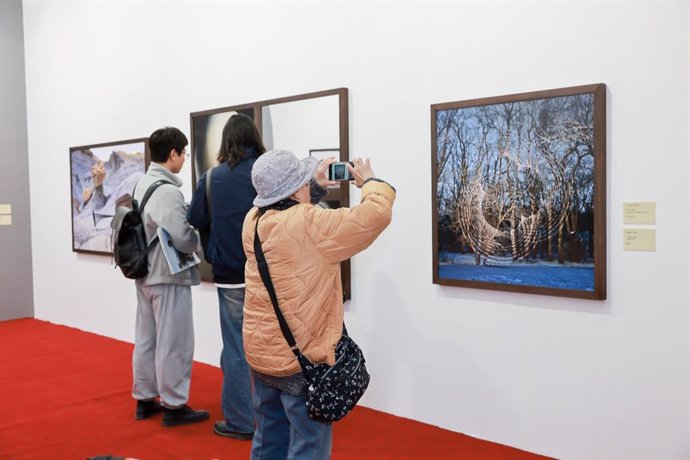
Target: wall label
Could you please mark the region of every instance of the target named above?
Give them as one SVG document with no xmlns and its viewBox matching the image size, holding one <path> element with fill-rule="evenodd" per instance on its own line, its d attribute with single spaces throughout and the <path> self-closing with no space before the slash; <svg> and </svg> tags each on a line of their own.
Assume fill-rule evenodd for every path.
<svg viewBox="0 0 690 460">
<path fill-rule="evenodd" d="M 655 243 L 656 239 L 656 229 L 624 229 L 624 251 L 656 251 L 656 247 Z"/>
<path fill-rule="evenodd" d="M 624 224 L 656 224 L 656 202 L 623 202 Z"/>
</svg>

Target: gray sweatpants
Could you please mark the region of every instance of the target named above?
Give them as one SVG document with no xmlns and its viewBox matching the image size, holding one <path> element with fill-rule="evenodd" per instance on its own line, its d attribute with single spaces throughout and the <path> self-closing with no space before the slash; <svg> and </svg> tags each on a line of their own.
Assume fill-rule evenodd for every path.
<svg viewBox="0 0 690 460">
<path fill-rule="evenodd" d="M 133 356 L 133 383 L 132 396 L 138 400 L 149 400 L 159 396 L 162 404 L 170 408 L 177 408 L 188 402 L 194 346 L 194 338 L 191 291 L 191 286 L 164 284 L 143 287 L 141 280 L 136 280 L 137 308 L 135 338 L 135 346 Z"/>
</svg>

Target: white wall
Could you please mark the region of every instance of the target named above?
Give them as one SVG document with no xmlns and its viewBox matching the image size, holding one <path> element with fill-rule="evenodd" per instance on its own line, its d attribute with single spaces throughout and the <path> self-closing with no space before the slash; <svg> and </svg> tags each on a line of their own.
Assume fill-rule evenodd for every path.
<svg viewBox="0 0 690 460">
<path fill-rule="evenodd" d="M 371 156 L 376 173 L 399 188 L 392 225 L 372 247 L 353 261 L 353 298 L 347 314 L 348 327 L 366 352 L 373 379 L 363 405 L 558 458 L 599 459 L 677 459 L 690 457 L 690 385 L 688 222 L 690 21 L 685 1 L 638 1 L 334 2 L 49 1 L 24 0 L 35 306 L 37 317 L 129 341 L 133 338 L 135 298 L 133 285 L 112 269 L 109 258 L 71 253 L 68 147 L 143 136 L 168 123 L 189 130 L 189 112 L 340 87 L 349 87 L 351 155 Z M 609 301 L 599 302 L 435 286 L 431 281 L 430 104 L 599 82 L 608 84 L 608 241 Z M 651 253 L 622 252 L 622 202 L 657 201 L 657 252 Z M 221 347 L 214 290 L 207 285 L 195 290 L 196 359 L 215 364 Z M 190 168 L 182 172 L 187 197 L 191 196 Z"/>
</svg>

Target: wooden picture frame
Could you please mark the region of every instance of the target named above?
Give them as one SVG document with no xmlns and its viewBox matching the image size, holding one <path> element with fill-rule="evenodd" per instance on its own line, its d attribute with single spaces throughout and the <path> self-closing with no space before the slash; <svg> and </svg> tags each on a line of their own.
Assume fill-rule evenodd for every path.
<svg viewBox="0 0 690 460">
<path fill-rule="evenodd" d="M 191 156 L 193 167 L 192 173 L 193 191 L 199 178 L 206 170 L 216 164 L 214 156 L 213 162 L 208 160 L 212 152 L 201 148 L 201 131 L 206 128 L 201 128 L 204 118 L 214 116 L 228 117 L 221 120 L 224 124 L 231 115 L 238 112 L 243 113 L 253 118 L 260 133 L 264 136 L 263 128 L 264 110 L 273 106 L 294 102 L 307 101 L 325 97 L 336 96 L 338 100 L 338 119 L 337 134 L 339 142 L 339 147 L 328 150 L 339 150 L 339 161 L 349 161 L 349 126 L 348 93 L 347 87 L 334 89 L 265 100 L 220 108 L 190 113 L 191 139 Z M 343 183 L 338 187 L 329 189 L 328 194 L 324 200 L 324 206 L 333 207 L 349 207 L 349 183 Z M 348 300 L 351 296 L 351 271 L 350 260 L 341 263 L 341 278 L 344 296 Z M 209 264 L 204 260 L 200 266 L 203 281 L 212 282 L 213 279 Z M 320 150 L 323 145 L 308 148 L 308 152 Z M 220 139 L 220 133 L 216 127 L 214 136 L 218 136 L 218 146 Z M 199 157 L 205 155 L 206 160 L 202 161 Z M 295 152 L 299 157 L 301 152 Z"/>
<path fill-rule="evenodd" d="M 128 140 L 70 147 L 70 177 L 72 228 L 72 252 L 112 255 L 112 230 L 109 226 L 117 206 L 131 202 L 132 194 L 137 181 L 145 174 L 150 161 L 147 137 Z"/>
<path fill-rule="evenodd" d="M 589 85 L 431 105 L 433 284 L 599 300 L 606 299 L 606 87 L 602 84 Z"/>
<path fill-rule="evenodd" d="M 340 158 L 340 148 L 322 148 L 320 149 L 309 149 L 309 156 L 315 157 L 319 160 L 321 160 L 332 157 Z"/>
</svg>

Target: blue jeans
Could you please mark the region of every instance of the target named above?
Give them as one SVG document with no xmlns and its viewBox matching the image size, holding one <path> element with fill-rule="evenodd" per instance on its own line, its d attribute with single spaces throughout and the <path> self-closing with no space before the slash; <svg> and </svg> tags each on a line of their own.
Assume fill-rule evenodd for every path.
<svg viewBox="0 0 690 460">
<path fill-rule="evenodd" d="M 315 421 L 309 418 L 304 397 L 291 395 L 271 387 L 256 379 L 254 379 L 254 407 L 257 419 L 257 425 L 253 440 L 251 456 L 251 460 L 275 460 L 279 459 L 302 460 L 326 460 L 331 458 L 332 436 L 332 424 Z"/>
<path fill-rule="evenodd" d="M 251 396 L 251 378 L 243 347 L 242 332 L 244 296 L 244 288 L 227 289 L 223 288 L 217 288 L 219 301 L 220 321 L 223 344 L 221 355 L 221 367 L 224 374 L 222 392 L 222 407 L 227 428 L 233 431 L 244 433 L 252 433 L 255 427 Z"/>
</svg>

